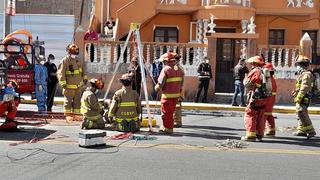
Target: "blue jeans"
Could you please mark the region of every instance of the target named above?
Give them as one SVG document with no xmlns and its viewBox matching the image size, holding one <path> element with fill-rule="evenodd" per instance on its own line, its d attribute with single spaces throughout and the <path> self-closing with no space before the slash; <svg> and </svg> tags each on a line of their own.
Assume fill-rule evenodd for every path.
<svg viewBox="0 0 320 180">
<path fill-rule="evenodd" d="M 234 95 L 232 100 L 232 104 L 237 104 L 237 100 L 236 100 L 239 93 L 240 93 L 240 97 L 241 105 L 245 105 L 244 94 L 244 86 L 243 82 L 239 80 L 235 80 L 235 90 Z"/>
</svg>

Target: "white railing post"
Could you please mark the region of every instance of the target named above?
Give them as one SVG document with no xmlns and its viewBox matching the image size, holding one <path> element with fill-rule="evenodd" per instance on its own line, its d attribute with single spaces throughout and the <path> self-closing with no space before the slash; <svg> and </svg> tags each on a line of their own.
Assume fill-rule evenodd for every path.
<svg viewBox="0 0 320 180">
<path fill-rule="evenodd" d="M 131 55 L 131 44 L 128 44 L 127 49 L 127 63 L 130 63 Z"/>
</svg>

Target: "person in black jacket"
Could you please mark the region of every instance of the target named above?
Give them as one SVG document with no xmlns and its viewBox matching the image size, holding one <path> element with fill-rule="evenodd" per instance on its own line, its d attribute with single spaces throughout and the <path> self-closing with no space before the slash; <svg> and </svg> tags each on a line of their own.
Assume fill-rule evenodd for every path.
<svg viewBox="0 0 320 180">
<path fill-rule="evenodd" d="M 53 54 L 50 54 L 47 59 L 47 61 L 44 65 L 46 66 L 48 74 L 47 93 L 47 111 L 50 112 L 52 111 L 53 101 L 54 103 L 54 97 L 58 80 L 57 77 L 57 68 L 55 64 L 51 62 L 55 60 L 55 58 Z"/>
<path fill-rule="evenodd" d="M 243 59 L 239 58 L 239 62 L 238 63 L 234 68 L 234 77 L 235 83 L 234 81 L 235 86 L 235 90 L 234 95 L 232 101 L 232 106 L 238 106 L 237 102 L 236 100 L 239 93 L 240 93 L 240 99 L 241 103 L 240 106 L 245 107 L 246 105 L 244 98 L 244 90 L 245 90 L 243 82 L 244 79 L 246 74 L 249 73 L 248 67 L 247 69 L 245 62 L 245 59 Z"/>
<path fill-rule="evenodd" d="M 200 95 L 202 91 L 202 89 L 204 90 L 203 99 L 202 97 L 202 102 L 205 103 L 207 102 L 207 94 L 209 86 L 210 79 L 212 78 L 212 73 L 211 66 L 209 63 L 209 59 L 206 57 L 205 57 L 203 62 L 199 65 L 197 72 L 200 74 L 198 76 L 199 80 L 198 91 L 196 97 L 195 102 L 198 102 L 200 97 Z"/>
<path fill-rule="evenodd" d="M 131 63 L 127 70 L 128 72 L 132 77 L 132 89 L 137 91 L 140 97 L 141 88 L 141 84 L 142 80 L 141 70 L 138 62 L 138 57 L 133 57 L 131 61 Z"/>
</svg>

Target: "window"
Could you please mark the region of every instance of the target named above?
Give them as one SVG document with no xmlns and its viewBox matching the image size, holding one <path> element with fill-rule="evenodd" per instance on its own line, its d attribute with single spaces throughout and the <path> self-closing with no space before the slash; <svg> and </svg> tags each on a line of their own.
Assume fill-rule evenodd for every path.
<svg viewBox="0 0 320 180">
<path fill-rule="evenodd" d="M 302 36 L 306 33 L 308 33 L 312 41 L 312 59 L 313 63 L 318 64 L 320 64 L 320 62 L 318 62 L 317 54 L 317 50 L 318 46 L 317 47 L 318 31 L 316 30 L 303 30 L 302 32 Z"/>
<path fill-rule="evenodd" d="M 275 29 L 270 29 L 269 32 L 269 45 L 284 45 L 285 41 L 285 30 Z"/>
<path fill-rule="evenodd" d="M 269 32 L 269 45 L 284 45 L 285 43 L 285 30 L 279 29 L 270 29 Z M 275 62 L 277 62 L 277 64 L 285 62 L 284 61 L 284 59 L 279 59 L 279 53 L 280 52 L 276 51 L 275 56 Z M 272 59 L 272 51 L 269 51 L 268 58 L 268 59 Z M 282 58 L 283 56 L 284 58 L 285 53 L 283 50 L 281 53 Z"/>
<path fill-rule="evenodd" d="M 154 42 L 168 42 L 177 43 L 178 41 L 178 34 L 179 32 L 177 27 L 156 27 L 156 29 L 154 31 Z"/>
</svg>

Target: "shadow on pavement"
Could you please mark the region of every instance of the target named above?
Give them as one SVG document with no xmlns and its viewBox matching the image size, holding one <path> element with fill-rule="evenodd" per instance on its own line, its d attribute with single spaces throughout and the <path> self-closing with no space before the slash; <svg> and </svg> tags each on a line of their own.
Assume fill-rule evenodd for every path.
<svg viewBox="0 0 320 180">
<path fill-rule="evenodd" d="M 35 138 L 40 139 L 46 138 L 47 137 L 56 132 L 57 131 L 44 129 L 36 128 L 30 129 L 18 128 L 18 131 L 14 132 L 0 132 L 0 140 L 13 141 L 20 141 L 31 140 Z"/>
<path fill-rule="evenodd" d="M 245 129 L 238 129 L 223 127 L 211 126 L 207 126 L 191 125 L 183 125 L 182 129 L 183 128 L 196 129 L 205 129 L 210 130 L 225 131 L 245 131 Z"/>
<path fill-rule="evenodd" d="M 264 138 L 263 141 L 264 143 L 277 144 L 297 145 L 301 146 L 314 147 L 320 147 L 320 137 L 313 137 L 312 139 L 308 139 L 305 137 L 281 137 L 277 136 L 279 137 L 269 138 Z"/>
</svg>

